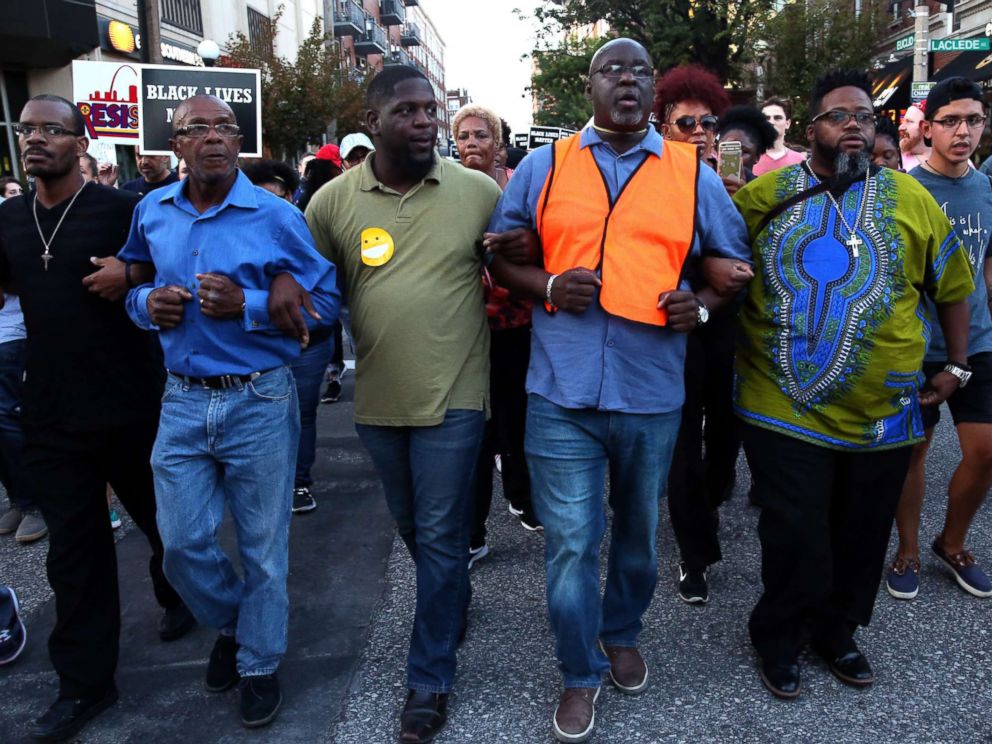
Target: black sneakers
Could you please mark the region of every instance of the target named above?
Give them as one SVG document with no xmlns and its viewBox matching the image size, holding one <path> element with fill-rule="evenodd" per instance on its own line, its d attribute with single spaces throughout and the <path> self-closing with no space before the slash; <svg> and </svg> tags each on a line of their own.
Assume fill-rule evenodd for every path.
<svg viewBox="0 0 992 744">
<path fill-rule="evenodd" d="M 249 728 L 255 728 L 267 725 L 276 718 L 282 701 L 282 696 L 276 672 L 271 674 L 245 677 L 240 679 L 240 710 L 242 724 Z"/>
<path fill-rule="evenodd" d="M 239 647 L 235 637 L 221 634 L 217 639 L 211 652 L 207 668 L 205 686 L 207 691 L 212 693 L 222 692 L 229 689 L 238 683 L 239 677 L 237 670 L 237 654 Z"/>
<path fill-rule="evenodd" d="M 13 662 L 23 650 L 26 643 L 26 629 L 19 613 L 19 604 L 15 593 L 12 588 L 0 584 L 0 666 Z"/>
<path fill-rule="evenodd" d="M 177 640 L 183 637 L 196 625 L 196 621 L 191 612 L 184 603 L 180 603 L 178 606 L 166 609 L 159 621 L 158 632 L 160 639 L 164 642 L 169 642 Z"/>
<path fill-rule="evenodd" d="M 328 404 L 336 402 L 339 400 L 342 392 L 342 384 L 339 379 L 335 377 L 329 380 L 320 401 L 323 404 Z"/>
<path fill-rule="evenodd" d="M 92 698 L 74 698 L 58 697 L 45 714 L 36 720 L 30 734 L 33 740 L 46 742 L 57 742 L 70 738 L 80 731 L 88 722 L 117 701 L 118 695 L 116 688 L 112 686 L 109 690 L 101 696 Z"/>
<path fill-rule="evenodd" d="M 308 487 L 304 486 L 294 488 L 293 493 L 292 514 L 307 513 L 313 511 L 317 506 L 316 502 Z"/>
<path fill-rule="evenodd" d="M 685 563 L 680 563 L 679 570 L 678 595 L 684 601 L 691 604 L 705 604 L 708 600 L 707 570 L 687 570 Z"/>
</svg>

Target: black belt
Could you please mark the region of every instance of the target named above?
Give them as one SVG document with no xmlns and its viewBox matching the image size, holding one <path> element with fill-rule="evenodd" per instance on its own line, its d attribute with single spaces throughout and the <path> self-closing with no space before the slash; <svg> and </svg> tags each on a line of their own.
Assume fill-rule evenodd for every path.
<svg viewBox="0 0 992 744">
<path fill-rule="evenodd" d="M 236 387 L 237 383 L 246 384 L 256 379 L 270 370 L 258 371 L 243 375 L 229 374 L 210 377 L 198 377 L 183 375 L 175 373 L 170 370 L 169 374 L 181 380 L 188 385 L 194 385 L 209 389 L 228 389 Z"/>
</svg>

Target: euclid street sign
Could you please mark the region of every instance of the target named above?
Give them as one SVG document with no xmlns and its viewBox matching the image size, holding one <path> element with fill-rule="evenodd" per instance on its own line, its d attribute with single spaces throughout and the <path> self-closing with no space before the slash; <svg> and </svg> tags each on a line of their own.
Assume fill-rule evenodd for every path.
<svg viewBox="0 0 992 744">
<path fill-rule="evenodd" d="M 895 44 L 895 51 L 903 51 L 908 49 L 912 49 L 915 43 L 915 34 L 911 34 L 897 40 Z"/>
<path fill-rule="evenodd" d="M 989 37 L 979 37 L 981 38 L 961 39 L 931 39 L 929 43 L 929 51 L 934 52 L 969 51 L 990 51 L 992 45 Z"/>
</svg>

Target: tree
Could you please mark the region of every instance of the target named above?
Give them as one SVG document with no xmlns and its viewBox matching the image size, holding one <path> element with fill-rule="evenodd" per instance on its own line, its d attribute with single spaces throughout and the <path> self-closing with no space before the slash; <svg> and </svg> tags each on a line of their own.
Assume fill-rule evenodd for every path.
<svg viewBox="0 0 992 744">
<path fill-rule="evenodd" d="M 592 104 L 584 95 L 585 82 L 592 57 L 596 50 L 607 40 L 603 39 L 594 40 L 590 39 L 579 40 L 568 39 L 557 49 L 535 50 L 533 54 L 535 65 L 531 88 L 537 100 L 538 107 L 534 119 L 534 124 L 580 129 L 592 115 Z"/>
<path fill-rule="evenodd" d="M 832 68 L 868 69 L 879 39 L 887 33 L 887 4 L 881 0 L 862 0 L 860 15 L 852 14 L 851 3 L 844 0 L 807 0 L 788 4 L 778 13 L 766 20 L 760 36 L 767 41 L 766 88 L 768 93 L 793 100 L 793 126 L 797 135 L 807 119 L 808 96 L 817 77 Z"/>
<path fill-rule="evenodd" d="M 336 122 L 338 130 L 358 132 L 364 108 L 364 91 L 371 73 L 361 73 L 345 63 L 336 41 L 322 31 L 320 17 L 315 19 L 308 36 L 299 47 L 295 62 L 277 54 L 274 43 L 284 6 L 280 7 L 253 42 L 241 32 L 231 34 L 226 44 L 227 52 L 220 60 L 224 66 L 261 69 L 262 90 L 262 133 L 264 145 L 274 157 L 285 159 L 306 148 L 308 144 L 321 142 L 329 127 Z"/>
</svg>

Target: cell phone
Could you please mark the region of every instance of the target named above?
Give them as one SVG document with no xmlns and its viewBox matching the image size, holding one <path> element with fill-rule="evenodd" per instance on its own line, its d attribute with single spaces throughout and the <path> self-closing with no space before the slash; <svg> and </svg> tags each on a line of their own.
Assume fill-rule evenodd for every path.
<svg viewBox="0 0 992 744">
<path fill-rule="evenodd" d="M 740 179 L 742 168 L 742 150 L 740 141 L 721 141 L 719 145 L 718 172 L 721 177 L 730 176 Z"/>
</svg>

